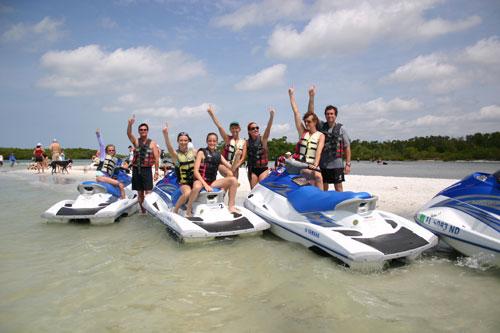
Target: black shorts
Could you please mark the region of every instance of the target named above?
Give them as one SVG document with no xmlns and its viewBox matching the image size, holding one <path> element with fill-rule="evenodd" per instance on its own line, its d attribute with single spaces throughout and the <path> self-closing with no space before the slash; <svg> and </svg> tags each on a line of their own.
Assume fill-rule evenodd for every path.
<svg viewBox="0 0 500 333">
<path fill-rule="evenodd" d="M 35 159 L 36 162 L 41 162 L 45 159 L 41 156 L 36 156 Z"/>
<path fill-rule="evenodd" d="M 345 181 L 344 172 L 344 168 L 340 168 L 326 169 L 321 168 L 321 172 L 323 179 L 323 183 L 332 184 L 337 184 L 341 183 Z"/>
<path fill-rule="evenodd" d="M 140 167 L 142 168 L 133 167 L 132 176 L 132 189 L 139 191 L 148 191 L 152 190 L 153 186 L 153 182 L 152 167 Z"/>
<path fill-rule="evenodd" d="M 269 169 L 267 168 L 269 167 L 248 167 L 248 177 L 250 178 L 252 173 L 256 175 L 258 177 L 264 172 Z"/>
</svg>

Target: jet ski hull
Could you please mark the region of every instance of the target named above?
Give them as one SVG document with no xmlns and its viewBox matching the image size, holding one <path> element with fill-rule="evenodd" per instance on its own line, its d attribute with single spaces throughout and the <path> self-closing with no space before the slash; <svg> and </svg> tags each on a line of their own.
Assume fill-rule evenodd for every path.
<svg viewBox="0 0 500 333">
<path fill-rule="evenodd" d="M 237 214 L 230 213 L 224 203 L 224 192 L 202 192 L 193 204 L 193 217 L 185 217 L 183 209 L 180 214 L 173 213 L 175 191 L 179 188 L 174 175 L 171 174 L 163 180 L 157 183 L 152 193 L 148 194 L 145 199 L 144 204 L 145 209 L 151 214 L 157 218 L 166 226 L 168 231 L 177 239 L 182 242 L 196 242 L 207 241 L 219 238 L 239 236 L 246 236 L 260 234 L 263 230 L 267 229 L 271 226 L 257 215 L 243 207 L 235 206 L 241 213 Z"/>
<path fill-rule="evenodd" d="M 370 195 L 361 195 L 353 194 L 351 199 L 346 199 L 339 202 L 334 206 L 328 203 L 309 203 L 297 202 L 290 204 L 295 191 L 303 189 L 304 183 L 297 188 L 289 179 L 297 180 L 301 177 L 273 172 L 269 179 L 262 182 L 255 187 L 248 196 L 244 203 L 245 207 L 259 215 L 271 224 L 271 232 L 286 240 L 298 243 L 312 250 L 320 250 L 338 259 L 352 268 L 359 270 L 377 270 L 383 268 L 386 262 L 395 259 L 401 259 L 412 260 L 426 250 L 437 244 L 437 237 L 430 232 L 410 221 L 394 214 L 374 209 L 377 198 Z M 315 208 L 322 206 L 332 209 L 321 211 L 315 210 L 307 211 L 307 206 Z M 314 195 L 332 195 L 316 192 L 313 188 L 308 188 Z M 348 198 L 349 193 L 339 194 Z M 320 200 L 330 200 L 326 197 Z"/>
</svg>

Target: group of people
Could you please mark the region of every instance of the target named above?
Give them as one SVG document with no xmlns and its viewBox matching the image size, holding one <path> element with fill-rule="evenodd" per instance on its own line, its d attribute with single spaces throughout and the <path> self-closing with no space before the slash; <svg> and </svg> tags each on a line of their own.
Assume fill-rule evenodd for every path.
<svg viewBox="0 0 500 333">
<path fill-rule="evenodd" d="M 39 174 L 41 172 L 43 173 L 48 166 L 49 162 L 48 161 L 48 156 L 45 151 L 41 143 L 38 143 L 33 151 L 33 155 L 35 166 L 35 168 Z M 52 142 L 49 146 L 49 149 L 51 153 L 51 161 L 65 161 L 65 155 L 63 150 L 58 140 L 54 138 Z"/>
<path fill-rule="evenodd" d="M 13 167 L 17 161 L 15 156 L 14 153 L 10 153 L 9 158 L 8 156 L 9 163 L 10 161 L 10 166 Z M 3 166 L 4 162 L 3 154 L 2 156 L 0 153 L 0 166 Z"/>
<path fill-rule="evenodd" d="M 211 105 L 207 111 L 224 142 L 223 152 L 217 151 L 219 136 L 211 131 L 206 137 L 206 147 L 195 150 L 191 143 L 189 133 L 181 132 L 177 135 L 177 149 L 173 146 L 169 134 L 168 123 L 163 128 L 164 140 L 174 165 L 182 194 L 174 207 L 175 214 L 186 203 L 186 216 L 192 216 L 192 205 L 201 190 L 212 191 L 214 187 L 225 189 L 229 195 L 229 212 L 238 213 L 235 202 L 240 167 L 247 161 L 247 177 L 252 189 L 269 174 L 268 142 L 275 114 L 275 109 L 269 109 L 269 117 L 265 131 L 261 134 L 259 125 L 255 122 L 251 122 L 247 125 L 248 139 L 241 138 L 241 128 L 238 121 L 231 121 L 228 134 L 217 118 Z M 309 168 L 302 170 L 303 174 L 312 184 L 327 191 L 329 184 L 334 184 L 335 190 L 342 191 L 343 176 L 350 172 L 351 155 L 348 136 L 343 126 L 335 121 L 339 110 L 330 104 L 325 109 L 325 121 L 320 121 L 314 110 L 314 99 L 316 90 L 314 86 L 309 89 L 308 111 L 301 117 L 296 101 L 293 88 L 289 88 L 289 97 L 299 138 L 294 155 L 287 152 L 287 158 L 293 158 L 308 164 Z M 159 178 L 159 160 L 160 153 L 157 143 L 148 137 L 149 127 L 145 122 L 138 126 L 138 138 L 131 132 L 135 121 L 135 115 L 128 120 L 127 135 L 132 144 L 129 148 L 132 171 L 132 189 L 137 190 L 140 207 L 144 214 L 143 202 L 145 195 L 152 190 L 154 181 Z M 96 132 L 101 150 L 101 162 L 98 167 L 97 180 L 107 182 L 119 187 L 124 197 L 123 186 L 113 178 L 113 170 L 122 163 L 115 155 L 116 151 L 114 145 L 103 146 L 99 131 Z M 224 178 L 216 179 L 218 171 Z M 344 155 L 346 161 L 345 168 L 343 162 Z"/>
</svg>

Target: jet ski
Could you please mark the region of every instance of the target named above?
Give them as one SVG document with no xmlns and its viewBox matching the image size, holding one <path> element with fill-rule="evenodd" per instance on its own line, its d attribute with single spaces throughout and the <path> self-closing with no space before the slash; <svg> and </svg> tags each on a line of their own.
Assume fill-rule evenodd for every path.
<svg viewBox="0 0 500 333">
<path fill-rule="evenodd" d="M 259 215 L 271 224 L 271 232 L 286 240 L 298 243 L 316 252 L 325 253 L 338 259 L 353 269 L 367 271 L 382 269 L 386 262 L 395 259 L 414 259 L 424 251 L 436 245 L 438 241 L 437 237 L 430 232 L 409 220 L 388 212 L 376 210 L 377 197 L 366 192 L 345 192 L 323 191 L 312 185 L 300 174 L 300 170 L 308 166 L 304 163 L 288 159 L 285 167 L 280 167 L 273 171 L 251 191 L 244 203 L 245 207 Z"/>
<path fill-rule="evenodd" d="M 464 255 L 473 257 L 482 263 L 500 265 L 500 170 L 493 174 L 476 172 L 440 192 L 415 214 L 415 221 L 437 235 L 446 243 Z"/>
<path fill-rule="evenodd" d="M 167 227 L 167 231 L 175 238 L 182 242 L 188 242 L 205 241 L 217 238 L 221 238 L 239 235 L 253 235 L 261 232 L 271 226 L 255 214 L 243 207 L 235 206 L 242 214 L 230 213 L 224 203 L 224 191 L 214 187 L 214 192 L 201 191 L 197 199 L 193 204 L 193 217 L 184 217 L 185 207 L 177 214 L 172 212 L 174 206 L 181 194 L 180 188 L 175 172 L 171 171 L 161 180 L 154 187 L 152 193 L 146 195 L 144 203 L 144 208 L 151 214 L 159 219 Z"/>
<path fill-rule="evenodd" d="M 137 201 L 138 203 L 137 193 L 131 189 L 131 179 L 122 168 L 116 174 L 117 179 L 125 186 L 126 199 L 120 199 L 120 192 L 119 188 L 105 182 L 87 181 L 81 182 L 77 187 L 79 194 L 76 200 L 64 200 L 55 204 L 40 216 L 50 222 L 88 221 L 92 224 L 107 224 L 115 222 L 122 217 L 131 215 L 137 211 Z"/>
</svg>

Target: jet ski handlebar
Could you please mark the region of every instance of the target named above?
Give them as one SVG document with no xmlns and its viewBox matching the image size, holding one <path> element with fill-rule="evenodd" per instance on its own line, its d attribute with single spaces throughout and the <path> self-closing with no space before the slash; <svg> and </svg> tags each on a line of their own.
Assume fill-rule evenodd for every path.
<svg viewBox="0 0 500 333">
<path fill-rule="evenodd" d="M 290 173 L 298 173 L 303 169 L 308 169 L 320 172 L 320 168 L 308 163 L 307 163 L 290 158 L 285 160 L 285 164 L 287 169 Z"/>
</svg>

